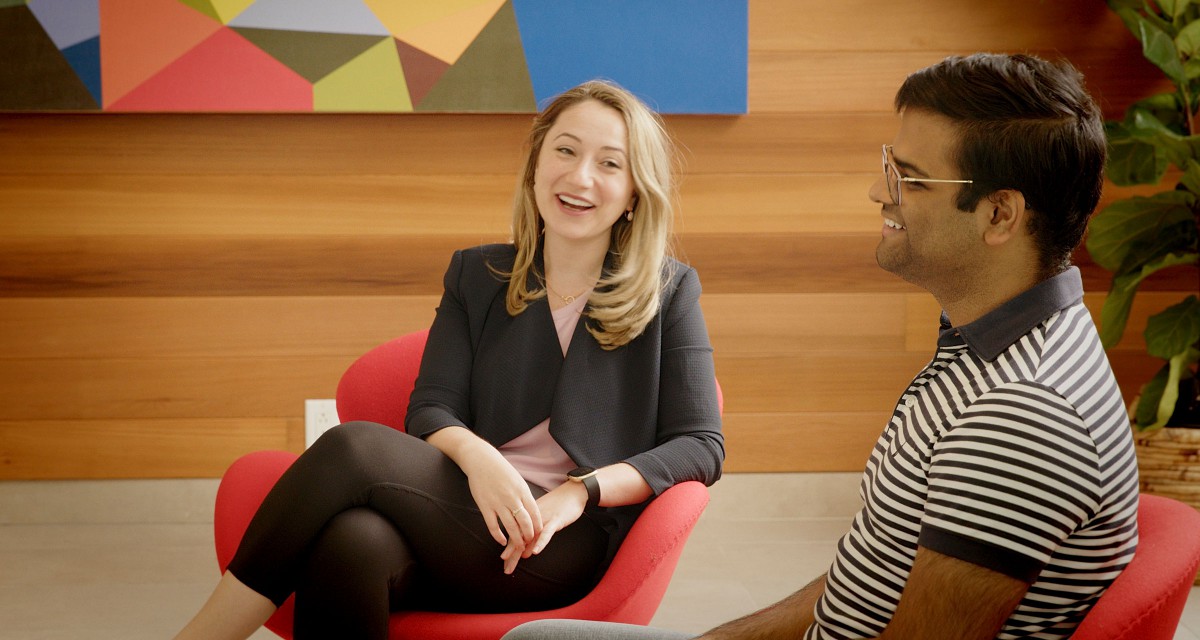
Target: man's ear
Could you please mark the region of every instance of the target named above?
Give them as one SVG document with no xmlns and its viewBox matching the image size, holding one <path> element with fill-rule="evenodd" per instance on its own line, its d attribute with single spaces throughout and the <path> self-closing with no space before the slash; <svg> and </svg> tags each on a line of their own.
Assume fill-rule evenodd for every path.
<svg viewBox="0 0 1200 640">
<path fill-rule="evenodd" d="M 979 213 L 984 217 L 983 224 L 984 241 L 989 245 L 998 246 L 1026 233 L 1030 214 L 1024 196 L 1019 190 L 1005 189 L 995 192 L 981 200 Z"/>
</svg>

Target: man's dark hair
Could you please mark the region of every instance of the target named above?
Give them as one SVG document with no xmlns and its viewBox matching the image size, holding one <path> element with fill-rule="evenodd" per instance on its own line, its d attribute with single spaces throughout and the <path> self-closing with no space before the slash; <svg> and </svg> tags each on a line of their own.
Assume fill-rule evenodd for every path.
<svg viewBox="0 0 1200 640">
<path fill-rule="evenodd" d="M 1039 251 L 1041 275 L 1050 276 L 1069 266 L 1071 253 L 1081 240 L 1101 192 L 1107 148 L 1100 111 L 1085 89 L 1082 75 L 1067 62 L 1052 63 L 1030 55 L 976 54 L 967 57 L 954 56 L 909 75 L 894 99 L 897 113 L 907 109 L 925 110 L 952 119 L 958 127 L 958 147 L 952 155 L 963 177 L 974 181 L 960 189 L 955 205 L 964 212 L 974 209 L 982 198 L 1002 189 L 1021 191 L 1031 212 L 1030 229 Z"/>
</svg>

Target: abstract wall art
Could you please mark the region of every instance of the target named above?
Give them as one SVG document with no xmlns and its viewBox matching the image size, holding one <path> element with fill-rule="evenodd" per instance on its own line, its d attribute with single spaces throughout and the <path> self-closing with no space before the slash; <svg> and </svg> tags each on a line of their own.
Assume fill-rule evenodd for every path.
<svg viewBox="0 0 1200 640">
<path fill-rule="evenodd" d="M 0 0 L 0 111 L 199 112 L 534 112 L 544 100 L 583 80 L 601 76 L 621 83 L 664 113 L 738 114 L 747 112 L 747 0 L 128 0 Z"/>
</svg>

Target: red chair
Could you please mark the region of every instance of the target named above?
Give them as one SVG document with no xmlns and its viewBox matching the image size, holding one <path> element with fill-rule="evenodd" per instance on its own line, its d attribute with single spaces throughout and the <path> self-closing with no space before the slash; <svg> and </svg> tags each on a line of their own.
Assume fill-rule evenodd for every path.
<svg viewBox="0 0 1200 640">
<path fill-rule="evenodd" d="M 1139 545 L 1133 560 L 1095 605 L 1072 637 L 1076 640 L 1172 640 L 1200 564 L 1200 510 L 1174 500 L 1149 494 L 1141 494 L 1138 517 Z"/>
<path fill-rule="evenodd" d="M 599 584 L 579 602 L 555 610 L 500 614 L 456 614 L 415 611 L 392 614 L 390 635 L 391 639 L 462 640 L 494 640 L 521 623 L 543 618 L 561 618 L 608 621 L 644 625 L 649 623 L 660 603 L 686 541 L 708 501 L 708 489 L 700 482 L 684 482 L 669 489 L 656 498 L 637 519 Z M 401 336 L 364 354 L 345 371 L 335 394 L 340 420 L 368 420 L 401 429 L 427 336 L 427 330 Z M 251 518 L 266 494 L 298 455 L 282 451 L 258 451 L 238 458 L 223 476 L 217 493 L 214 528 L 218 562 L 222 572 L 227 567 Z M 293 601 L 291 597 L 265 625 L 283 638 L 292 638 Z"/>
</svg>

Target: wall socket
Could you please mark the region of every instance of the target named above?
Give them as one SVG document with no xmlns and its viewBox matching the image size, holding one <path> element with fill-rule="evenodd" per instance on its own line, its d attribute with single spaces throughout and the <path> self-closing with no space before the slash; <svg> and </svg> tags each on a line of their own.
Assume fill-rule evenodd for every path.
<svg viewBox="0 0 1200 640">
<path fill-rule="evenodd" d="M 305 448 L 309 447 L 326 431 L 340 424 L 337 413 L 335 399 L 305 399 Z"/>
</svg>

